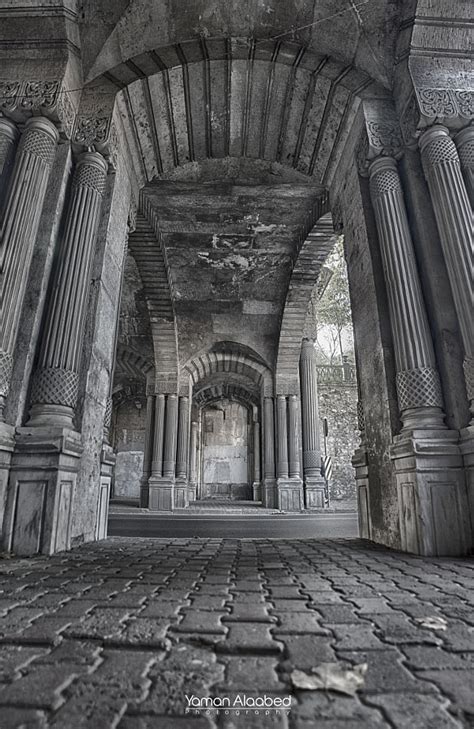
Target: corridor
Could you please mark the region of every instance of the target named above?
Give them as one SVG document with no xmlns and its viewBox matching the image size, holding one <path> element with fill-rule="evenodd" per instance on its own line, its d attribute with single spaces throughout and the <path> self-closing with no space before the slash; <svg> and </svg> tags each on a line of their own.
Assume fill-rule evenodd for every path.
<svg viewBox="0 0 474 729">
<path fill-rule="evenodd" d="M 356 539 L 312 540 L 138 539 L 111 538 L 51 557 L 12 558 L 2 562 L 0 677 L 0 712 L 2 729 L 35 728 L 86 729 L 255 729 L 450 729 L 471 727 L 474 716 L 474 564 L 466 559 L 422 558 L 390 551 Z M 364 683 L 353 697 L 330 690 L 297 690 L 303 672 L 313 678 L 312 669 L 327 663 L 349 668 L 366 664 L 360 671 Z M 214 704 L 257 699 L 291 698 L 291 709 L 214 709 L 186 713 L 188 695 L 196 701 L 213 696 Z"/>
</svg>

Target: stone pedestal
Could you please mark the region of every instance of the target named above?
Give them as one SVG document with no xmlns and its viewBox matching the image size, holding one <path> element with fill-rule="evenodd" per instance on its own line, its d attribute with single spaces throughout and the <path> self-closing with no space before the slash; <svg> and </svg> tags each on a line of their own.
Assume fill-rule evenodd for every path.
<svg viewBox="0 0 474 729">
<path fill-rule="evenodd" d="M 174 491 L 175 487 L 175 479 L 172 477 L 165 477 L 151 476 L 148 482 L 148 508 L 152 511 L 172 511 L 174 507 L 175 501 Z"/>
<path fill-rule="evenodd" d="M 290 512 L 296 512 L 304 510 L 303 495 L 303 483 L 301 478 L 294 478 L 286 477 L 286 478 L 277 478 L 278 507 L 280 510 Z"/>
<path fill-rule="evenodd" d="M 460 450 L 463 457 L 465 470 L 466 486 L 468 505 L 470 517 L 471 537 L 471 550 L 474 549 L 474 426 L 470 425 L 460 431 Z"/>
<path fill-rule="evenodd" d="M 462 458 L 458 443 L 457 432 L 446 431 L 414 431 L 408 435 L 403 433 L 395 438 L 391 451 L 391 456 L 395 466 L 399 505 L 401 544 L 403 550 L 424 556 L 457 556 L 466 554 L 470 546 L 470 527 Z"/>
<path fill-rule="evenodd" d="M 0 422 L 0 540 L 3 540 L 3 523 L 7 498 L 7 492 L 11 460 L 15 444 L 14 436 L 15 428 L 7 423 Z"/>
<path fill-rule="evenodd" d="M 115 466 L 116 458 L 112 448 L 109 444 L 104 442 L 101 453 L 100 489 L 99 490 L 96 528 L 96 541 L 107 538 L 108 520 L 108 513 L 112 480 Z"/>
<path fill-rule="evenodd" d="M 71 522 L 72 506 L 82 450 L 80 434 L 72 430 L 63 428 L 50 428 L 46 429 L 25 427 L 17 431 L 16 446 L 11 463 L 9 490 L 5 521 L 4 548 L 18 555 L 29 555 L 40 553 L 48 555 L 69 549 L 71 545 Z"/>
<path fill-rule="evenodd" d="M 358 510 L 359 536 L 365 539 L 372 539 L 371 529 L 370 508 L 369 485 L 368 460 L 366 447 L 362 446 L 356 450 L 352 459 L 352 465 L 355 470 L 356 486 L 357 490 Z"/>
</svg>

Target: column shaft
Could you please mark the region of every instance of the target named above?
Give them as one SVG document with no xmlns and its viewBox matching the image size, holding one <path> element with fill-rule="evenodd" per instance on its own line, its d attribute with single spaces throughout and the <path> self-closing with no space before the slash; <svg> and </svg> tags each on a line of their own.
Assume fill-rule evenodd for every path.
<svg viewBox="0 0 474 729">
<path fill-rule="evenodd" d="M 171 479 L 175 477 L 176 459 L 176 449 L 178 421 L 178 399 L 177 395 L 171 394 L 167 396 L 166 407 L 166 422 L 164 446 L 163 476 Z"/>
<path fill-rule="evenodd" d="M 278 447 L 277 451 L 278 455 L 277 464 L 277 477 L 282 478 L 288 478 L 288 438 L 287 415 L 287 401 L 286 396 L 278 395 L 277 398 L 277 441 Z"/>
<path fill-rule="evenodd" d="M 396 378 L 399 406 L 405 428 L 420 427 L 443 428 L 442 397 L 429 325 L 417 270 L 407 215 L 396 160 L 389 157 L 383 157 L 375 160 L 370 167 L 370 189 L 380 243 L 394 340 L 394 350 L 397 373 Z"/>
<path fill-rule="evenodd" d="M 0 230 L 0 302 L 0 420 L 3 419 L 4 402 L 9 390 L 14 350 L 33 252 L 49 176 L 59 135 L 54 125 L 45 118 L 36 117 L 27 121 L 18 149 L 6 194 L 2 224 Z M 8 128 L 6 120 L 2 120 L 2 127 L 4 131 Z"/>
<path fill-rule="evenodd" d="M 144 452 L 143 461 L 143 482 L 147 481 L 151 472 L 151 462 L 152 452 L 153 434 L 154 412 L 154 395 L 148 395 L 147 398 L 146 414 L 145 429 Z"/>
<path fill-rule="evenodd" d="M 155 410 L 154 423 L 153 446 L 152 464 L 151 465 L 152 476 L 161 477 L 163 468 L 163 456 L 164 434 L 165 410 L 165 394 L 159 394 L 155 396 Z"/>
<path fill-rule="evenodd" d="M 254 421 L 253 426 L 253 449 L 254 453 L 253 472 L 253 479 L 256 483 L 260 482 L 261 475 L 260 442 L 260 425 L 258 421 Z"/>
<path fill-rule="evenodd" d="M 321 456 L 319 422 L 317 374 L 316 363 L 316 350 L 313 342 L 305 338 L 302 343 L 300 363 L 300 376 L 302 411 L 303 449 L 303 467 L 305 477 L 321 478 Z"/>
<path fill-rule="evenodd" d="M 185 396 L 181 396 L 179 399 L 179 412 L 178 435 L 177 458 L 176 475 L 178 478 L 187 479 L 188 447 L 189 431 L 188 427 L 189 419 L 189 398 Z"/>
<path fill-rule="evenodd" d="M 464 177 L 467 192 L 470 202 L 472 208 L 474 208 L 474 126 L 469 126 L 460 131 L 454 138 L 458 153 L 462 172 Z"/>
<path fill-rule="evenodd" d="M 194 421 L 191 424 L 190 447 L 190 480 L 194 485 L 197 481 L 197 450 L 198 428 L 198 423 Z"/>
<path fill-rule="evenodd" d="M 434 125 L 419 138 L 424 170 L 432 200 L 448 275 L 460 328 L 465 352 L 464 368 L 469 400 L 473 401 L 470 406 L 474 415 L 474 354 L 473 350 L 474 330 L 474 319 L 472 313 L 472 254 L 473 220 L 472 209 L 461 170 L 460 161 L 456 147 L 449 135 L 448 129 L 439 125 Z M 471 146 L 472 155 L 472 133 L 464 143 Z M 469 173 L 472 175 L 472 159 Z"/>
<path fill-rule="evenodd" d="M 33 405 L 30 421 L 32 425 L 52 422 L 71 427 L 78 391 L 78 374 L 82 353 L 83 337 L 90 282 L 90 271 L 107 171 L 107 163 L 98 152 L 84 153 L 79 160 L 75 171 L 64 237 L 61 243 L 57 265 L 54 274 L 52 293 L 49 299 L 37 370 L 34 378 L 31 400 Z"/>
<path fill-rule="evenodd" d="M 298 400 L 295 395 L 291 395 L 288 400 L 289 452 L 289 474 L 290 478 L 300 478 L 299 446 L 299 431 L 298 404 Z"/>
<path fill-rule="evenodd" d="M 1 212 L 3 200 L 5 199 L 8 182 L 14 161 L 17 142 L 19 135 L 16 125 L 8 119 L 4 117 L 0 117 L 0 212 Z"/>
<path fill-rule="evenodd" d="M 274 419 L 274 406 L 272 397 L 264 397 L 264 474 L 266 479 L 275 479 L 275 452 Z"/>
</svg>

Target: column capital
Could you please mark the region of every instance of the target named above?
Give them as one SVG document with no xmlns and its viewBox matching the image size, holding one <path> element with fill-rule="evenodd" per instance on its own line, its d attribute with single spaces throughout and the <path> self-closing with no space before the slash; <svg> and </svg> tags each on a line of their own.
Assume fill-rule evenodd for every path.
<svg viewBox="0 0 474 729">
<path fill-rule="evenodd" d="M 450 136 L 449 129 L 443 125 L 436 124 L 430 127 L 422 133 L 419 139 L 420 150 L 423 155 L 423 159 L 431 166 L 435 166 L 450 161 L 459 163 L 459 157 L 457 151 L 456 146 Z"/>
<path fill-rule="evenodd" d="M 389 192 L 394 191 L 401 191 L 401 184 L 398 169 L 397 161 L 392 157 L 380 157 L 373 161 L 369 166 L 370 186 L 372 197 L 376 198 Z"/>
<path fill-rule="evenodd" d="M 362 106 L 364 121 L 363 131 L 355 153 L 359 174 L 366 177 L 371 161 L 380 157 L 393 157 L 399 159 L 403 153 L 403 142 L 398 118 L 392 100 L 388 99 L 370 99 L 364 100 Z"/>
<path fill-rule="evenodd" d="M 53 161 L 57 143 L 59 139 L 59 133 L 55 125 L 49 119 L 42 117 L 31 117 L 26 123 L 20 141 L 20 148 L 23 153 L 28 153 L 41 159 L 50 167 Z"/>
</svg>

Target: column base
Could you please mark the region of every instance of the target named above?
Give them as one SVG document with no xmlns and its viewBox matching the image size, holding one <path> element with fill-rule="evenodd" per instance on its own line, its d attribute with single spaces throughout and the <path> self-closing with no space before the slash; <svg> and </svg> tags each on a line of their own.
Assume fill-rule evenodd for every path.
<svg viewBox="0 0 474 729">
<path fill-rule="evenodd" d="M 188 485 L 188 489 L 187 494 L 188 504 L 192 502 L 196 501 L 197 493 L 197 484 L 194 482 L 189 482 Z"/>
<path fill-rule="evenodd" d="M 149 502 L 149 485 L 148 487 L 149 476 L 145 474 L 142 478 L 140 482 L 140 499 L 139 504 L 140 508 L 148 508 Z"/>
<path fill-rule="evenodd" d="M 56 428 L 59 427 L 73 430 L 73 426 L 74 410 L 70 407 L 66 405 L 52 404 L 36 404 L 31 407 L 30 416 L 27 427 L 43 428 L 48 427 Z"/>
<path fill-rule="evenodd" d="M 326 498 L 326 482 L 322 476 L 306 476 L 304 480 L 305 509 L 323 509 L 327 507 Z"/>
<path fill-rule="evenodd" d="M 372 534 L 370 512 L 369 487 L 368 458 L 366 448 L 362 446 L 355 451 L 352 460 L 352 465 L 355 470 L 356 485 L 357 491 L 358 511 L 359 537 L 366 539 L 372 539 Z"/>
<path fill-rule="evenodd" d="M 263 488 L 262 495 L 263 506 L 267 508 L 277 508 L 278 504 L 277 497 L 277 483 L 275 479 L 265 479 L 263 484 Z"/>
<path fill-rule="evenodd" d="M 12 455 L 15 447 L 15 427 L 0 421 L 0 540 L 2 539 L 4 518 L 7 500 L 7 493 Z"/>
<path fill-rule="evenodd" d="M 175 483 L 174 478 L 164 477 L 159 477 L 151 476 L 148 481 L 148 491 L 149 495 L 148 502 L 148 507 L 150 511 L 173 511 L 174 507 L 174 495 Z"/>
<path fill-rule="evenodd" d="M 303 486 L 303 482 L 301 478 L 291 477 L 293 478 L 277 478 L 277 485 L 278 507 L 281 511 L 291 512 L 299 512 L 304 509 Z"/>
<path fill-rule="evenodd" d="M 101 466 L 96 528 L 96 541 L 107 538 L 108 524 L 108 516 L 111 487 L 116 458 L 112 448 L 109 444 L 104 442 L 101 454 Z"/>
<path fill-rule="evenodd" d="M 183 508 L 187 507 L 189 503 L 188 496 L 188 481 L 184 478 L 176 478 L 175 482 L 174 491 L 174 508 Z"/>
<path fill-rule="evenodd" d="M 462 454 L 465 469 L 467 494 L 470 514 L 471 538 L 471 549 L 474 549 L 474 425 L 470 425 L 466 428 L 461 430 L 460 450 Z"/>
<path fill-rule="evenodd" d="M 401 434 L 395 438 L 391 450 L 391 457 L 394 463 L 398 495 L 401 544 L 404 551 L 424 556 L 463 556 L 469 551 L 471 539 L 466 488 L 461 452 L 459 447 L 457 431 L 432 431 L 414 430 L 409 435 Z"/>
<path fill-rule="evenodd" d="M 260 481 L 254 481 L 252 485 L 253 500 L 257 502 L 262 501 L 262 485 Z"/>
<path fill-rule="evenodd" d="M 72 508 L 82 450 L 81 435 L 75 431 L 60 427 L 44 429 L 24 427 L 17 430 L 16 445 L 12 458 L 5 521 L 4 546 L 7 550 L 23 556 L 40 553 L 49 555 L 71 548 L 71 534 Z"/>
</svg>

